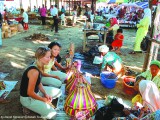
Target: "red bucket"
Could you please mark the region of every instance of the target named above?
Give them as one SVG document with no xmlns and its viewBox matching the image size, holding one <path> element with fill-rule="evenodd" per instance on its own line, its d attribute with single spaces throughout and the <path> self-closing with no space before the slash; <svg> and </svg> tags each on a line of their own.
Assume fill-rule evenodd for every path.
<svg viewBox="0 0 160 120">
<path fill-rule="evenodd" d="M 135 89 L 134 91 L 134 86 L 131 86 L 126 83 L 131 82 L 135 82 L 135 78 L 131 76 L 128 76 L 124 78 L 123 81 L 123 89 L 126 94 L 131 95 L 135 95 L 136 93 Z"/>
</svg>

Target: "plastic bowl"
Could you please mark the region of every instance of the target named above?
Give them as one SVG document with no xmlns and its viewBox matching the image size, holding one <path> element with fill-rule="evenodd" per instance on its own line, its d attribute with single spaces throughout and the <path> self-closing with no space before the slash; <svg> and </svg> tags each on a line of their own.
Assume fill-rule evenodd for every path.
<svg viewBox="0 0 160 120">
<path fill-rule="evenodd" d="M 115 87 L 116 83 L 116 82 L 118 79 L 118 78 L 115 73 L 106 71 L 104 72 L 103 72 L 100 74 L 101 82 L 102 83 L 104 87 L 111 89 Z"/>
<path fill-rule="evenodd" d="M 134 86 L 131 86 L 126 83 L 129 82 L 135 82 L 135 78 L 131 76 L 126 76 L 128 77 L 124 77 L 123 82 L 123 89 L 126 94 L 131 95 L 135 95 L 137 93 L 134 89 Z"/>
</svg>

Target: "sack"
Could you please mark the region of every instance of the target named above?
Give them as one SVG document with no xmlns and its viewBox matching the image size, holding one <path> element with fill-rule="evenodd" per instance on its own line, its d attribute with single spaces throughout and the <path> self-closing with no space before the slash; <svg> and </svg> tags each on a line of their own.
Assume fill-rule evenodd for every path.
<svg viewBox="0 0 160 120">
<path fill-rule="evenodd" d="M 103 107 L 102 107 L 96 111 L 95 116 L 95 120 L 112 120 L 114 117 L 114 112 L 113 114 L 112 110 L 110 106 L 105 106 Z"/>
<path fill-rule="evenodd" d="M 122 112 L 124 108 L 124 106 L 118 102 L 119 101 L 115 98 L 113 98 L 111 102 L 111 107 L 114 112 L 117 111 Z"/>
<path fill-rule="evenodd" d="M 100 46 L 95 45 L 97 46 L 93 46 L 88 52 L 88 56 L 92 57 L 99 56 L 100 55 L 98 47 Z"/>
<path fill-rule="evenodd" d="M 95 120 L 111 120 L 115 117 L 119 116 L 120 117 L 124 117 L 125 116 L 123 111 L 124 107 L 123 105 L 118 102 L 117 98 L 113 98 L 111 101 L 111 103 L 109 105 L 102 107 L 96 111 L 95 116 Z"/>
<path fill-rule="evenodd" d="M 141 43 L 141 47 L 140 45 L 142 51 L 147 51 L 148 46 L 149 42 L 149 37 L 144 37 Z"/>
</svg>

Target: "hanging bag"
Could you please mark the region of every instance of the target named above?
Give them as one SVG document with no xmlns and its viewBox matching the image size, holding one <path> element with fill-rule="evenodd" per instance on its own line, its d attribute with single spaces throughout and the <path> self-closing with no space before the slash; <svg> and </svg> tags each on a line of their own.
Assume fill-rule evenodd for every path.
<svg viewBox="0 0 160 120">
<path fill-rule="evenodd" d="M 147 51 L 149 43 L 149 37 L 145 36 L 147 37 L 144 37 L 141 43 L 141 50 L 143 51 Z"/>
</svg>

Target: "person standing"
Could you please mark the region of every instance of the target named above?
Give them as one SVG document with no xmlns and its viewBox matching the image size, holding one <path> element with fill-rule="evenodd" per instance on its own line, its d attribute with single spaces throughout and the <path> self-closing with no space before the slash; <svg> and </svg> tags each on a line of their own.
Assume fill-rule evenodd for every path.
<svg viewBox="0 0 160 120">
<path fill-rule="evenodd" d="M 53 23 L 51 31 L 53 31 L 54 26 L 55 28 L 55 33 L 58 33 L 58 12 L 57 5 L 54 5 L 56 6 L 52 9 L 51 10 L 51 14 L 53 17 L 54 23 Z"/>
<path fill-rule="evenodd" d="M 122 29 L 118 29 L 117 32 L 117 33 L 114 38 L 114 40 L 111 45 L 112 45 L 113 50 L 111 51 L 115 51 L 117 53 L 121 54 L 120 50 L 123 44 L 124 37 L 123 32 L 123 30 Z"/>
<path fill-rule="evenodd" d="M 72 16 L 72 22 L 73 24 L 71 25 L 75 26 L 76 25 L 77 17 L 77 12 L 75 7 L 72 14 L 73 18 Z"/>
<path fill-rule="evenodd" d="M 151 26 L 151 10 L 149 8 L 145 8 L 147 9 L 144 9 L 144 16 L 142 20 L 141 19 L 139 24 L 137 24 L 137 26 L 138 30 L 137 30 L 135 42 L 134 46 L 134 50 L 128 54 L 136 54 L 136 52 L 141 52 L 141 47 L 140 46 L 143 39 L 147 34 L 149 26 Z"/>
<path fill-rule="evenodd" d="M 90 16 L 90 20 L 93 27 L 94 20 L 94 16 L 95 18 L 94 13 L 95 12 L 91 12 Z"/>
<path fill-rule="evenodd" d="M 82 9 L 80 5 L 79 6 L 78 4 L 77 13 L 78 18 L 81 14 Z"/>
<path fill-rule="evenodd" d="M 62 11 L 60 12 L 65 14 L 66 10 L 65 10 L 64 6 L 62 6 L 61 10 Z"/>
<path fill-rule="evenodd" d="M 28 16 L 26 12 L 24 12 L 24 9 L 21 9 L 22 19 L 22 25 L 25 31 L 27 31 L 29 29 L 28 24 Z"/>
<path fill-rule="evenodd" d="M 46 23 L 46 16 L 47 10 L 44 5 L 43 3 L 41 10 L 40 8 L 40 14 L 42 22 L 43 28 L 44 30 Z"/>
<path fill-rule="evenodd" d="M 61 25 L 67 26 L 66 25 L 66 20 L 65 15 L 62 11 L 61 18 Z"/>
<path fill-rule="evenodd" d="M 2 24 L 2 18 L 3 20 L 2 15 L 0 12 L 0 48 L 2 45 L 2 36 L 1 32 Z"/>
<path fill-rule="evenodd" d="M 40 15 L 40 11 L 41 7 L 39 5 L 38 12 Z"/>
<path fill-rule="evenodd" d="M 39 10 L 35 7 L 37 6 L 34 6 L 33 12 L 37 13 L 38 11 Z"/>
</svg>

